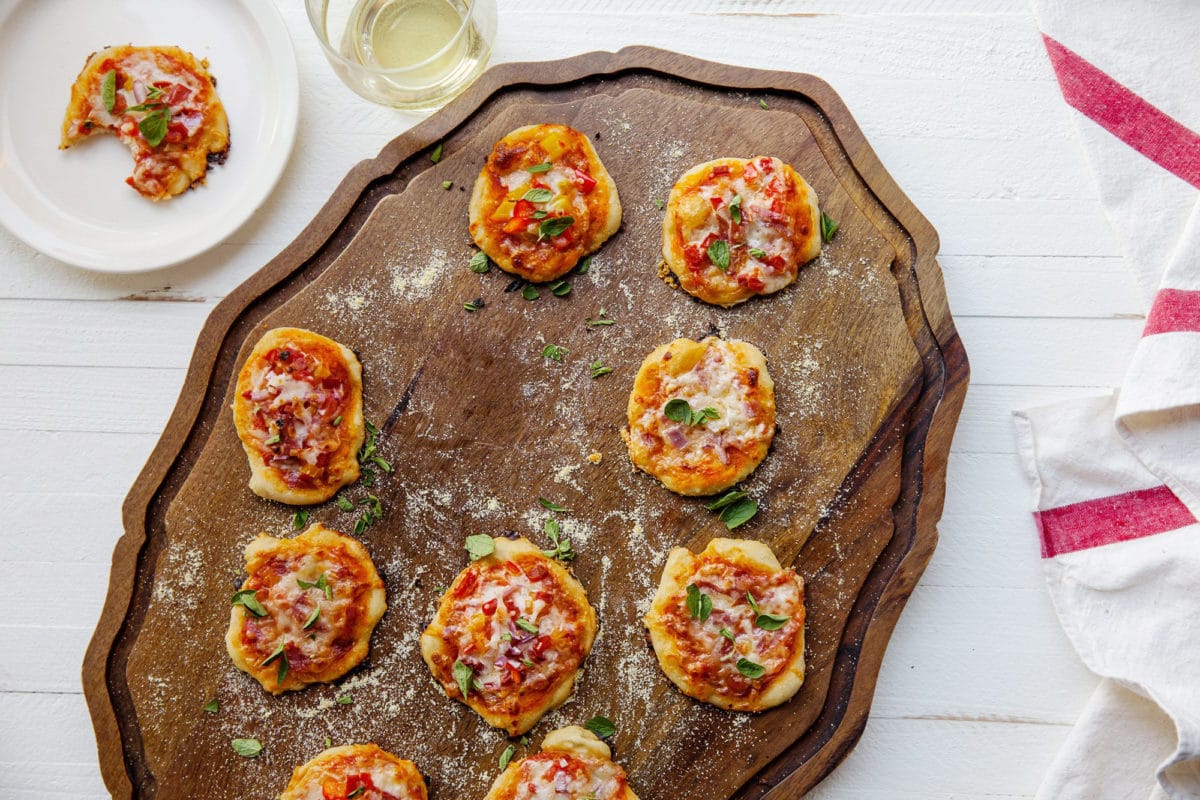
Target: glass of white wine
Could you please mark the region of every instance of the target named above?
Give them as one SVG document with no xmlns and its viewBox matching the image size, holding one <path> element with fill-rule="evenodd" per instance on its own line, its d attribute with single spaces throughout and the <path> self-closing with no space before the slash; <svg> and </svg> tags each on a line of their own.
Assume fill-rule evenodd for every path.
<svg viewBox="0 0 1200 800">
<path fill-rule="evenodd" d="M 309 19 L 333 68 L 345 84 L 367 100 L 399 108 L 416 109 L 439 107 L 465 88 L 482 72 L 491 54 L 496 30 L 495 0 L 305 0 Z"/>
</svg>

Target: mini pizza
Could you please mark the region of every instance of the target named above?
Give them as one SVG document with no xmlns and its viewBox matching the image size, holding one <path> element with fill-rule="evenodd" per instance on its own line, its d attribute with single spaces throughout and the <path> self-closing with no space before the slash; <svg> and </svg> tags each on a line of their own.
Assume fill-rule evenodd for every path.
<svg viewBox="0 0 1200 800">
<path fill-rule="evenodd" d="M 267 331 L 253 349 L 239 373 L 233 405 L 234 422 L 251 467 L 250 488 L 261 497 L 292 505 L 315 504 L 330 499 L 340 488 L 359 479 L 358 453 L 365 436 L 362 408 L 362 369 L 352 350 L 320 334 L 296 328 L 278 328 Z"/>
<path fill-rule="evenodd" d="M 598 249 L 620 226 L 621 208 L 616 187 L 588 138 L 568 126 L 542 124 L 518 128 L 497 142 L 476 181 L 469 206 L 469 230 L 475 242 L 501 269 L 535 282 L 549 281 L 567 273 L 586 255 Z"/>
<path fill-rule="evenodd" d="M 437 614 L 419 640 L 423 658 L 448 696 L 463 701 L 492 726 L 506 730 L 510 736 L 529 731 L 542 715 L 564 703 L 571 695 L 579 671 L 592 646 L 597 627 L 596 615 L 581 584 L 562 566 L 525 539 L 494 538 L 494 552 L 476 560 L 459 574 L 442 598 Z"/>
<path fill-rule="evenodd" d="M 272 694 L 301 689 L 309 684 L 336 680 L 358 664 L 367 655 L 371 633 L 386 609 L 384 585 L 366 549 L 354 539 L 316 523 L 293 539 L 279 539 L 260 533 L 245 549 L 247 578 L 234 596 L 226 642 L 228 651 L 235 665 L 255 678 Z"/>
<path fill-rule="evenodd" d="M 427 800 L 427 788 L 424 778 L 413 762 L 399 758 L 372 743 L 334 747 L 324 751 L 303 765 L 295 768 L 290 781 L 278 800 Z"/>
<path fill-rule="evenodd" d="M 771 156 L 748 159 L 722 158 L 696 166 L 682 176 L 670 193 L 663 225 L 663 253 L 666 264 L 684 290 L 706 302 L 726 307 L 739 303 L 755 295 L 777 292 L 795 281 L 800 266 L 819 256 L 821 248 L 820 218 L 816 193 L 790 166 Z"/>
<path fill-rule="evenodd" d="M 228 121 L 206 61 L 197 59 L 190 53 L 173 46 L 139 47 L 125 45 L 106 48 L 91 55 L 73 85 L 63 124 L 60 148 L 65 149 L 90 136 L 102 133 L 114 134 L 131 150 L 136 166 L 126 182 L 145 197 L 157 201 L 175 196 L 204 181 L 209 163 L 224 163 L 230 144 Z"/>
<path fill-rule="evenodd" d="M 670 550 L 659 586 L 645 620 L 659 664 L 670 680 L 686 695 L 725 709 L 756 712 L 784 703 L 794 695 L 804 681 L 804 634 L 805 612 L 803 580 L 791 569 L 784 569 L 768 546 L 756 541 L 714 538 L 698 556 L 681 547 Z"/>
<path fill-rule="evenodd" d="M 629 785 L 624 770 L 612 760 L 610 748 L 590 731 L 578 726 L 569 726 L 553 731 L 545 736 L 540 753 L 510 763 L 494 782 L 485 800 L 562 800 L 566 798 L 585 800 L 638 800 Z"/>
<path fill-rule="evenodd" d="M 622 430 L 633 465 L 659 479 L 669 490 L 691 496 L 714 494 L 727 489 L 750 474 L 766 456 L 775 432 L 775 410 L 773 384 L 762 353 L 750 343 L 709 337 L 700 342 L 682 338 L 656 348 L 645 359 L 635 379 L 627 409 L 627 428 Z"/>
</svg>

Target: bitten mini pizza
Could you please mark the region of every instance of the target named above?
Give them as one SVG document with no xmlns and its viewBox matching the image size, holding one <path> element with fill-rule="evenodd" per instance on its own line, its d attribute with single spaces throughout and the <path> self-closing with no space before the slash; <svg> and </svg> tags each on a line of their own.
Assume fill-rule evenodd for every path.
<svg viewBox="0 0 1200 800">
<path fill-rule="evenodd" d="M 235 665 L 255 678 L 272 694 L 301 689 L 308 684 L 335 680 L 357 665 L 367 655 L 371 633 L 386 609 L 384 585 L 366 549 L 357 540 L 316 523 L 293 539 L 279 539 L 260 533 L 245 549 L 247 578 L 233 598 L 230 623 L 226 638 L 227 649 Z"/>
<path fill-rule="evenodd" d="M 681 547 L 670 550 L 657 592 L 645 620 L 658 661 L 667 676 L 684 694 L 728 710 L 761 711 L 788 701 L 804 681 L 804 633 L 805 613 L 803 580 L 791 569 L 783 569 L 770 547 L 756 541 L 714 538 L 698 556 Z"/>
<path fill-rule="evenodd" d="M 463 701 L 491 725 L 517 736 L 529 730 L 544 714 L 565 702 L 571 696 L 579 669 L 589 652 L 597 630 L 596 616 L 580 583 L 562 566 L 525 539 L 494 538 L 494 551 L 472 562 L 445 592 L 435 617 L 420 638 L 421 652 L 428 666 L 449 697 Z"/>
<path fill-rule="evenodd" d="M 469 230 L 476 243 L 500 268 L 535 282 L 553 280 L 570 271 L 582 257 L 598 249 L 620 227 L 621 209 L 617 189 L 588 138 L 568 126 L 543 124 L 518 128 L 497 142 L 475 183 L 469 207 Z"/>
<path fill-rule="evenodd" d="M 324 751 L 303 765 L 295 768 L 291 780 L 278 800 L 427 800 L 427 788 L 424 778 L 413 762 L 399 758 L 371 743 L 334 747 Z"/>
<path fill-rule="evenodd" d="M 485 800 L 558 800 L 564 798 L 578 798 L 582 800 L 637 800 L 637 796 L 628 785 L 625 771 L 612 760 L 610 748 L 590 731 L 578 726 L 569 726 L 548 733 L 542 743 L 541 752 L 511 763 L 495 780 Z"/>
<path fill-rule="evenodd" d="M 342 487 L 359 479 L 358 453 L 365 436 L 362 408 L 362 374 L 360 362 L 350 349 L 320 334 L 296 328 L 277 328 L 266 332 L 249 355 L 239 374 L 233 406 L 235 425 L 251 467 L 250 489 L 264 498 L 295 505 L 320 503 L 330 498 Z"/>
<path fill-rule="evenodd" d="M 750 159 L 724 158 L 697 165 L 682 176 L 670 193 L 663 225 L 663 253 L 666 264 L 684 290 L 706 302 L 726 307 L 739 303 L 755 295 L 777 292 L 795 281 L 800 266 L 820 255 L 821 227 L 816 193 L 792 167 L 773 157 L 758 157 Z"/>
<path fill-rule="evenodd" d="M 646 358 L 637 374 L 628 405 L 627 428 L 622 431 L 634 465 L 660 480 L 668 489 L 684 495 L 708 495 L 727 489 L 751 473 L 766 456 L 775 431 L 774 387 L 761 351 L 749 343 L 709 337 L 700 342 L 682 338 L 656 348 Z"/>
<path fill-rule="evenodd" d="M 197 182 L 203 182 L 210 162 L 223 163 L 230 145 L 229 125 L 206 60 L 197 60 L 192 54 L 174 46 L 140 47 L 124 45 L 103 49 L 90 56 L 71 89 L 70 98 L 63 124 L 60 146 L 63 150 L 90 136 L 101 133 L 115 134 L 131 151 L 136 165 L 126 182 L 144 196 L 156 202 L 180 194 Z"/>
</svg>

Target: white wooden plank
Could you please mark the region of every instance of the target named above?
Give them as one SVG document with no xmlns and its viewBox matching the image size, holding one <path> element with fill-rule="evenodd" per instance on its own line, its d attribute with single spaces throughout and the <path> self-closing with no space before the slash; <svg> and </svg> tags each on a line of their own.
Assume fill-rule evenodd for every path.
<svg viewBox="0 0 1200 800">
<path fill-rule="evenodd" d="M 1002 386 L 983 384 L 971 384 L 952 445 L 955 454 L 1014 454 L 1016 446 L 1012 416 L 1015 410 L 1105 394 L 1111 391 L 1111 387 L 1097 386 L 1090 387 L 1036 386 Z"/>
<path fill-rule="evenodd" d="M 21 562 L 45 560 L 52 557 L 56 562 L 89 564 L 107 572 L 115 544 L 122 532 L 121 507 L 127 487 L 118 494 L 69 494 L 54 492 L 30 494 L 0 492 L 0 502 L 5 510 L 5 526 L 12 534 L 6 537 L 0 562 Z"/>
<path fill-rule="evenodd" d="M 84 762 L 34 761 L 17 763 L 0 760 L 0 796 L 13 800 L 98 800 L 111 797 L 104 789 L 100 776 L 98 766 L 93 758 Z M 43 759 L 55 753 L 42 754 Z"/>
<path fill-rule="evenodd" d="M 52 365 L 94 367 L 101 366 L 186 367 L 196 338 L 212 307 L 209 303 L 50 301 L 1 300 L 0 307 L 0 364 Z"/>
<path fill-rule="evenodd" d="M 956 324 L 971 363 L 973 386 L 987 384 L 1025 386 L 1074 386 L 1119 385 L 1141 333 L 1143 322 L 1140 318 L 1116 318 L 1108 320 L 956 317 Z"/>
<path fill-rule="evenodd" d="M 83 696 L 79 693 L 58 694 L 24 693 L 0 693 L 0 716 L 6 723 L 0 726 L 0 759 L 7 763 L 20 764 L 28 762 L 61 761 L 66 764 L 95 763 L 96 745 Z"/>
<path fill-rule="evenodd" d="M 185 369 L 126 367 L 0 366 L 0 383 L 6 390 L 0 397 L 0 430 L 62 432 L 160 433 L 168 420 L 186 374 Z M 87 409 L 80 408 L 80 396 L 88 398 Z"/>
<path fill-rule="evenodd" d="M 12 495 L 44 495 L 51 503 L 46 513 L 53 515 L 54 506 L 72 496 L 97 494 L 124 496 L 156 443 L 159 436 L 144 434 L 49 433 L 33 431 L 0 431 L 0 453 L 12 454 L 0 461 L 0 499 Z"/>
<path fill-rule="evenodd" d="M 22 626 L 0 626 L 0 636 L 6 642 L 21 642 L 21 647 L 0 647 L 0 692 L 49 692 L 68 693 L 81 691 L 80 667 L 94 626 L 82 627 L 43 624 Z M 38 659 L 30 659 L 30 653 L 38 653 Z M 98 617 L 99 609 L 97 604 L 93 617 Z M 44 583 L 40 594 L 45 595 Z M 0 574 L 6 570 L 0 565 Z M 49 605 L 43 601 L 43 610 Z M 42 617 L 57 616 L 53 613 Z"/>
<path fill-rule="evenodd" d="M 1143 313 L 1139 292 L 1123 260 L 1115 257 L 1046 258 L 1042 257 L 939 255 L 950 305 L 956 319 L 972 316 L 1033 317 L 1140 317 Z"/>
</svg>

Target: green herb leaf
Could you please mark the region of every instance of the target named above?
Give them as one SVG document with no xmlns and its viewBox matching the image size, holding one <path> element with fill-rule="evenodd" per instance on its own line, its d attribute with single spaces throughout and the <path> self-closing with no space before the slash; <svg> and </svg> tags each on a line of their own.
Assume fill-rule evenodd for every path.
<svg viewBox="0 0 1200 800">
<path fill-rule="evenodd" d="M 516 625 L 527 632 L 535 634 L 539 632 L 539 628 L 537 625 L 523 617 L 519 617 L 516 621 Z"/>
<path fill-rule="evenodd" d="M 761 612 L 755 598 L 750 591 L 747 591 L 746 596 L 748 602 L 751 608 L 752 612 L 757 615 Z"/>
<path fill-rule="evenodd" d="M 463 303 L 463 309 L 469 313 L 473 313 L 479 309 L 479 305 L 472 301 L 468 301 Z"/>
<path fill-rule="evenodd" d="M 443 151 L 443 143 L 438 143 L 432 152 L 430 156 L 431 161 L 435 164 L 439 162 L 441 159 Z"/>
<path fill-rule="evenodd" d="M 544 498 L 539 497 L 538 502 L 546 509 L 556 513 L 568 513 L 568 510 L 564 507 Z"/>
<path fill-rule="evenodd" d="M 752 679 L 757 679 L 765 674 L 765 667 L 745 658 L 739 658 L 736 664 L 738 671 L 745 676 Z"/>
<path fill-rule="evenodd" d="M 721 270 L 726 270 L 729 265 L 729 250 L 728 243 L 722 239 L 717 239 L 710 244 L 707 250 L 709 261 Z"/>
<path fill-rule="evenodd" d="M 165 95 L 165 91 L 157 86 L 152 85 L 147 87 L 146 101 L 153 101 Z"/>
<path fill-rule="evenodd" d="M 214 698 L 205 704 L 202 708 L 203 712 L 215 714 L 219 712 L 219 705 L 218 700 Z"/>
<path fill-rule="evenodd" d="M 602 739 L 606 739 L 614 735 L 616 731 L 616 727 L 614 723 L 606 717 L 600 716 L 596 716 L 586 721 L 584 727 Z"/>
<path fill-rule="evenodd" d="M 549 287 L 553 295 L 560 297 L 564 297 L 571 293 L 571 286 L 568 282 L 559 280 L 553 283 Z"/>
<path fill-rule="evenodd" d="M 725 524 L 728 530 L 732 530 L 748 521 L 756 515 L 758 510 L 758 504 L 753 498 L 745 497 L 728 506 L 721 511 L 719 517 Z"/>
<path fill-rule="evenodd" d="M 592 379 L 596 379 L 612 372 L 613 372 L 613 368 L 604 365 L 600 359 L 598 359 L 590 364 L 590 375 Z"/>
<path fill-rule="evenodd" d="M 331 424 L 334 428 L 340 426 L 342 419 L 342 415 L 338 415 L 332 420 Z"/>
<path fill-rule="evenodd" d="M 155 147 L 162 143 L 166 135 L 169 123 L 170 115 L 169 111 L 165 109 L 160 109 L 149 113 L 138 123 L 138 128 L 148 145 Z"/>
<path fill-rule="evenodd" d="M 350 705 L 354 702 L 352 697 L 349 693 L 341 696 L 337 698 L 337 703 L 343 705 Z"/>
<path fill-rule="evenodd" d="M 666 417 L 673 421 L 688 423 L 692 415 L 692 410 L 690 405 L 687 400 L 680 398 L 673 398 L 666 403 L 663 408 L 663 412 Z"/>
<path fill-rule="evenodd" d="M 569 350 L 560 346 L 553 344 L 547 344 L 542 351 L 542 357 L 561 362 L 565 356 L 569 354 Z"/>
<path fill-rule="evenodd" d="M 246 589 L 236 592 L 232 597 L 232 605 L 241 605 L 257 617 L 265 617 L 267 613 L 265 609 L 257 598 L 255 589 Z"/>
<path fill-rule="evenodd" d="M 346 800 L 352 800 L 357 797 L 362 796 L 365 792 L 367 787 L 365 785 L 361 785 L 346 795 Z"/>
<path fill-rule="evenodd" d="M 586 323 L 588 327 L 610 326 L 615 324 L 613 320 L 604 318 L 592 320 Z"/>
<path fill-rule="evenodd" d="M 686 588 L 686 606 L 692 619 L 698 619 L 702 622 L 707 620 L 712 610 L 712 601 L 710 596 L 705 593 L 701 592 L 695 584 L 689 584 Z"/>
<path fill-rule="evenodd" d="M 278 647 L 262 662 L 261 666 L 266 666 L 276 659 L 279 661 L 277 673 L 277 684 L 282 684 L 287 675 L 289 670 L 289 666 L 285 651 L 286 641 L 281 641 Z"/>
<path fill-rule="evenodd" d="M 447 181 L 443 181 L 441 185 L 444 190 L 448 190 L 452 188 L 453 182 L 449 180 L 445 180 Z"/>
<path fill-rule="evenodd" d="M 538 232 L 538 240 L 540 241 L 545 238 L 557 236 L 561 234 L 574 224 L 575 220 L 572 216 L 561 216 L 544 219 L 539 225 Z"/>
<path fill-rule="evenodd" d="M 552 165 L 551 162 L 547 161 L 530 167 L 525 170 L 534 174 L 545 172 L 550 170 Z"/>
<path fill-rule="evenodd" d="M 324 745 L 327 749 L 331 747 L 332 743 L 331 739 L 329 736 L 325 736 L 324 739 Z"/>
<path fill-rule="evenodd" d="M 492 555 L 495 551 L 495 543 L 492 537 L 485 534 L 474 534 L 466 537 L 465 546 L 469 556 L 469 560 L 474 561 Z"/>
<path fill-rule="evenodd" d="M 735 636 L 728 628 L 722 627 L 719 632 L 721 636 L 725 637 L 731 642 L 735 641 Z"/>
<path fill-rule="evenodd" d="M 303 629 L 309 629 L 319 618 L 321 609 L 320 609 L 319 605 L 315 607 L 310 615 L 303 624 Z"/>
<path fill-rule="evenodd" d="M 456 660 L 452 668 L 453 675 L 462 695 L 465 700 L 469 694 L 474 674 L 474 670 L 460 660 Z"/>
<path fill-rule="evenodd" d="M 101 86 L 101 93 L 103 105 L 106 111 L 113 112 L 115 107 L 116 79 L 116 74 L 115 70 L 109 70 L 103 75 Z"/>
<path fill-rule="evenodd" d="M 345 511 L 352 511 L 354 508 L 354 504 L 344 496 L 339 496 L 336 501 L 340 510 Z"/>
<path fill-rule="evenodd" d="M 759 613 L 755 620 L 755 625 L 761 629 L 771 631 L 777 630 L 781 628 L 791 620 L 791 616 Z"/>
<path fill-rule="evenodd" d="M 590 268 L 592 258 L 591 256 L 587 256 L 580 261 L 575 270 L 576 273 L 580 275 L 587 274 Z"/>
<path fill-rule="evenodd" d="M 555 193 L 545 188 L 534 188 L 527 191 L 521 199 L 534 203 L 543 203 L 552 199 Z"/>
<path fill-rule="evenodd" d="M 533 219 L 539 220 L 544 219 L 549 216 L 548 212 L 542 209 L 536 209 L 531 215 Z"/>
<path fill-rule="evenodd" d="M 469 264 L 471 270 L 476 273 L 481 274 L 487 273 L 490 268 L 488 256 L 483 251 L 479 251 L 472 255 Z"/>
<path fill-rule="evenodd" d="M 532 285 L 526 285 L 522 292 L 523 298 L 528 301 L 533 301 L 539 298 L 539 291 Z"/>
<path fill-rule="evenodd" d="M 521 736 L 520 742 L 521 746 L 526 747 L 529 745 L 530 739 L 528 735 Z"/>
<path fill-rule="evenodd" d="M 768 109 L 768 105 L 765 99 L 760 99 L 759 104 L 762 109 L 766 110 Z"/>
<path fill-rule="evenodd" d="M 294 529 L 299 530 L 303 528 L 307 525 L 309 517 L 309 510 L 299 510 L 294 513 L 292 520 L 292 525 Z"/>
<path fill-rule="evenodd" d="M 238 755 L 249 758 L 253 758 L 259 755 L 263 749 L 261 744 L 256 738 L 236 738 L 231 740 L 231 745 L 233 749 Z"/>
<path fill-rule="evenodd" d="M 264 444 L 267 445 L 278 444 L 281 440 L 281 435 L 277 433 L 272 436 L 265 440 L 264 439 Z"/>
<path fill-rule="evenodd" d="M 739 500 L 747 496 L 746 492 L 737 490 L 730 490 L 720 498 L 712 503 L 706 505 L 705 508 L 710 511 L 716 511 L 726 507 Z"/>
<path fill-rule="evenodd" d="M 558 521 L 552 518 L 545 521 L 544 530 L 553 547 L 542 551 L 543 555 L 566 562 L 573 560 L 576 556 L 569 539 L 560 539 L 561 527 Z"/>
<path fill-rule="evenodd" d="M 762 259 L 766 257 L 766 252 L 759 248 L 750 248 L 747 253 L 752 257 L 756 259 Z"/>
<path fill-rule="evenodd" d="M 821 214 L 821 234 L 823 243 L 832 241 L 837 232 L 840 224 L 823 212 Z"/>
<path fill-rule="evenodd" d="M 729 206 L 733 222 L 739 224 L 742 222 L 742 218 L 741 207 L 742 199 L 741 195 L 736 193 L 731 201 Z"/>
<path fill-rule="evenodd" d="M 509 744 L 499 758 L 498 766 L 501 771 L 505 770 L 516 752 L 516 745 Z"/>
<path fill-rule="evenodd" d="M 663 200 L 656 198 L 654 201 L 659 210 L 663 210 L 665 205 Z"/>
<path fill-rule="evenodd" d="M 357 536 L 364 533 L 368 524 L 366 517 L 361 517 L 355 522 L 354 529 L 354 534 Z"/>
</svg>

